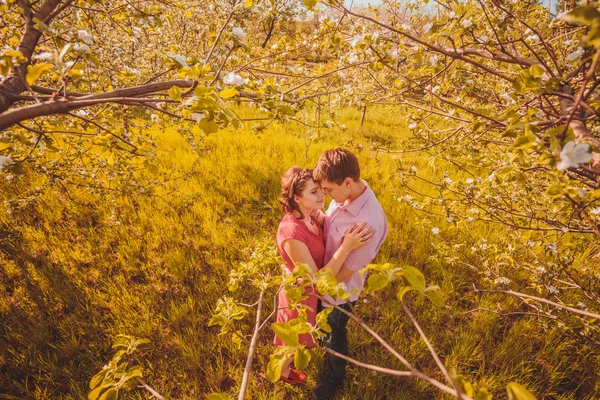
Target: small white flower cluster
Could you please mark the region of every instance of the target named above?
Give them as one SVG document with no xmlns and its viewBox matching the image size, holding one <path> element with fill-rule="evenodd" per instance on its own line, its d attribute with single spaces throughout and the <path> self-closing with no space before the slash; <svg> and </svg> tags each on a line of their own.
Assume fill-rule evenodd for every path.
<svg viewBox="0 0 600 400">
<path fill-rule="evenodd" d="M 558 294 L 559 292 L 559 291 L 555 286 L 551 285 L 549 286 L 547 286 L 547 291 L 548 289 L 549 294 Z"/>
<path fill-rule="evenodd" d="M 14 165 L 14 162 L 10 156 L 0 156 L 0 171 L 4 171 L 3 170 L 8 168 L 13 165 Z"/>
<path fill-rule="evenodd" d="M 182 55 L 174 53 L 167 53 L 167 56 L 173 59 L 183 66 L 183 67 L 187 67 L 188 66 L 186 57 Z"/>
<path fill-rule="evenodd" d="M 494 280 L 495 285 L 496 284 L 500 284 L 507 285 L 511 283 L 511 282 L 508 278 L 504 277 L 499 277 Z"/>
<path fill-rule="evenodd" d="M 579 164 L 587 163 L 592 160 L 592 155 L 590 152 L 590 148 L 589 144 L 585 143 L 575 144 L 575 141 L 569 141 L 563 148 L 560 154 L 561 161 L 557 165 L 557 170 L 563 171 L 571 167 L 575 168 L 579 167 Z"/>
<path fill-rule="evenodd" d="M 235 36 L 240 40 L 244 40 L 247 34 L 243 31 L 243 29 L 239 27 L 234 27 L 232 30 L 231 34 Z"/>
<path fill-rule="evenodd" d="M 351 47 L 356 47 L 364 40 L 365 36 L 364 34 L 360 34 L 356 35 L 352 38 Z"/>
<path fill-rule="evenodd" d="M 230 72 L 230 73 L 226 75 L 223 79 L 223 83 L 227 85 L 238 86 L 240 86 L 244 84 L 244 80 L 242 76 L 239 75 L 234 72 Z"/>
</svg>

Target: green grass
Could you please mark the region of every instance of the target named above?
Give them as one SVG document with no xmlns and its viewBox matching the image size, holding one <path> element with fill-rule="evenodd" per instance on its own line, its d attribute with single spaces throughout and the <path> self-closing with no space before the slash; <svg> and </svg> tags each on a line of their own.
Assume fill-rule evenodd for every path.
<svg viewBox="0 0 600 400">
<path fill-rule="evenodd" d="M 208 323 L 217 300 L 227 293 L 228 270 L 248 258 L 249 252 L 262 238 L 274 238 L 281 212 L 277 205 L 280 175 L 292 165 L 312 167 L 323 150 L 341 145 L 369 147 L 374 143 L 399 149 L 407 138 L 405 117 L 395 109 L 370 108 L 364 128 L 359 127 L 360 111 L 340 110 L 336 118 L 349 128 L 322 130 L 306 149 L 308 134 L 301 124 L 272 124 L 262 132 L 224 130 L 199 140 L 199 161 L 179 131 L 187 133 L 188 126 L 155 127 L 162 170 L 187 178 L 171 181 L 157 193 L 160 197 L 131 195 L 97 196 L 78 189 L 70 194 L 93 205 L 87 208 L 71 201 L 59 190 L 47 190 L 30 204 L 0 216 L 0 397 L 81 399 L 87 396 L 89 380 L 113 355 L 110 345 L 118 333 L 151 339 L 136 359 L 144 368 L 146 382 L 169 398 L 204 398 L 207 393 L 224 391 L 235 395 L 240 384 L 248 343 L 238 346 Z M 396 198 L 406 195 L 397 172 L 414 164 L 424 173 L 441 175 L 446 167 L 438 161 L 432 166 L 427 155 L 416 153 L 398 155 L 356 150 L 366 178 L 387 213 L 390 232 L 377 261 L 414 265 L 447 295 L 446 308 L 438 310 L 420 298 L 410 300 L 409 305 L 442 358 L 470 381 L 487 385 L 496 398 L 506 398 L 505 384 L 519 381 L 542 399 L 593 399 L 600 390 L 597 373 L 600 363 L 598 347 L 552 321 L 529 316 L 503 316 L 483 311 L 465 313 L 478 307 L 507 311 L 519 309 L 516 301 L 499 295 L 478 296 L 470 292 L 472 283 L 485 284 L 484 275 L 450 259 L 451 250 L 443 250 L 430 233 L 432 224 L 443 228 L 446 240 L 468 243 L 448 222 L 418 212 Z M 439 380 L 443 380 L 425 346 L 389 289 L 362 299 L 357 312 L 414 365 Z M 339 399 L 435 399 L 445 397 L 426 383 L 410 378 L 397 378 L 349 366 L 346 389 Z M 247 399 L 297 399 L 308 395 L 321 368 L 320 354 L 309 370 L 309 384 L 296 387 L 270 383 L 265 374 L 273 333 L 267 328 L 261 333 Z M 365 362 L 397 369 L 402 365 L 356 325 L 350 324 L 351 356 Z M 475 222 L 469 227 L 471 236 L 487 238 L 489 244 L 504 246 L 511 237 L 503 227 Z M 17 195 L 34 181 L 11 185 L 0 179 L 3 200 Z M 254 317 L 253 312 L 239 324 L 239 330 L 250 336 Z M 240 301 L 253 304 L 258 294 L 240 290 Z M 513 276 L 527 281 L 527 274 L 515 267 Z M 142 392 L 132 392 L 123 398 L 148 398 Z M 273 308 L 272 296 L 267 296 L 266 310 Z"/>
</svg>

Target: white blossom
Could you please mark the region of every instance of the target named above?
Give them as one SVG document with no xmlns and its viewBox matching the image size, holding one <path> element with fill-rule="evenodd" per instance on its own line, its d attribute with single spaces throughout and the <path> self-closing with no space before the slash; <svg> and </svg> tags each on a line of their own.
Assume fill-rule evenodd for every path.
<svg viewBox="0 0 600 400">
<path fill-rule="evenodd" d="M 574 61 L 580 58 L 582 55 L 584 51 L 582 47 L 578 47 L 576 50 L 566 56 L 567 60 L 570 61 Z"/>
<path fill-rule="evenodd" d="M 435 235 L 439 234 L 440 230 L 438 227 L 433 227 L 435 228 L 431 228 L 433 229 L 431 230 L 434 235 Z"/>
<path fill-rule="evenodd" d="M 531 34 L 524 39 L 527 41 L 533 42 L 537 42 L 539 41 L 539 37 L 536 35 L 535 34 Z"/>
<path fill-rule="evenodd" d="M 529 240 L 528 243 L 527 243 L 529 247 L 534 247 L 535 243 L 531 240 Z"/>
<path fill-rule="evenodd" d="M 230 72 L 230 73 L 226 75 L 223 79 L 223 83 L 227 84 L 228 85 L 238 86 L 242 85 L 244 81 L 243 77 L 242 77 L 234 72 Z"/>
<path fill-rule="evenodd" d="M 539 266 L 535 269 L 541 274 L 545 274 L 547 272 L 545 268 L 543 266 Z"/>
<path fill-rule="evenodd" d="M 167 57 L 168 56 L 176 61 L 183 66 L 186 67 L 188 66 L 186 57 L 182 55 L 173 53 L 167 53 Z"/>
<path fill-rule="evenodd" d="M 411 171 L 415 173 L 417 172 L 417 168 L 416 165 L 412 165 L 411 167 Z"/>
<path fill-rule="evenodd" d="M 588 307 L 583 303 L 583 302 L 579 301 L 577 304 L 578 307 L 584 309 Z"/>
<path fill-rule="evenodd" d="M 474 220 L 473 217 L 468 217 L 467 220 L 467 222 L 472 222 Z"/>
<path fill-rule="evenodd" d="M 587 143 L 574 144 L 576 143 L 573 141 L 569 141 L 563 148 L 560 154 L 561 161 L 557 165 L 557 170 L 563 171 L 570 167 L 576 168 L 582 163 L 586 163 L 592 160 L 592 155 L 589 151 L 590 147 Z"/>
<path fill-rule="evenodd" d="M 513 103 L 515 102 L 513 98 L 507 93 L 506 92 L 501 95 L 501 97 L 508 103 Z"/>
<path fill-rule="evenodd" d="M 559 292 L 559 291 L 555 286 L 551 285 L 549 286 L 547 286 L 548 292 L 551 294 L 558 294 Z"/>
<path fill-rule="evenodd" d="M 359 62 L 359 59 L 357 54 L 356 53 L 352 53 L 349 57 L 348 60 L 350 63 L 355 64 Z"/>
<path fill-rule="evenodd" d="M 365 35 L 356 35 L 352 38 L 351 47 L 356 47 L 365 37 Z"/>
<path fill-rule="evenodd" d="M 452 218 L 454 217 L 449 216 L 451 217 L 447 217 L 447 221 L 451 223 L 451 221 L 452 223 L 454 219 Z"/>
<path fill-rule="evenodd" d="M 192 113 L 190 117 L 196 121 L 196 122 L 200 122 L 206 116 L 202 113 Z"/>
<path fill-rule="evenodd" d="M 411 26 L 408 24 L 405 23 L 401 25 L 401 28 L 404 30 L 410 30 Z"/>
<path fill-rule="evenodd" d="M 456 18 L 456 14 L 452 9 L 448 14 L 448 18 L 451 19 L 452 19 Z"/>
<path fill-rule="evenodd" d="M 73 47 L 73 50 L 77 52 L 88 52 L 91 50 L 89 46 L 86 44 L 75 43 Z"/>
<path fill-rule="evenodd" d="M 244 32 L 242 28 L 238 27 L 234 27 L 232 30 L 232 34 L 237 37 L 238 37 L 239 40 L 244 40 L 247 34 Z"/>
<path fill-rule="evenodd" d="M 10 156 L 0 156 L 0 171 L 4 170 L 4 169 L 9 167 L 13 165 L 14 163 L 14 162 Z"/>
<path fill-rule="evenodd" d="M 425 25 L 424 25 L 423 29 L 425 33 L 429 32 L 433 26 L 434 25 L 430 22 Z"/>
<path fill-rule="evenodd" d="M 88 45 L 92 45 L 93 44 L 92 39 L 92 35 L 90 34 L 85 30 L 78 30 L 78 38 L 86 44 Z"/>
<path fill-rule="evenodd" d="M 472 26 L 473 24 L 471 20 L 469 19 L 464 19 L 461 23 L 462 27 L 466 29 Z"/>
<path fill-rule="evenodd" d="M 472 184 L 474 181 L 474 179 L 472 178 L 468 178 L 467 180 L 466 178 L 466 183 L 468 184 Z"/>
<path fill-rule="evenodd" d="M 37 55 L 35 55 L 31 58 L 38 59 L 49 59 L 53 57 L 53 54 L 50 52 L 43 52 Z"/>
<path fill-rule="evenodd" d="M 444 180 L 446 184 L 452 184 L 453 182 L 454 181 L 450 178 L 448 177 L 447 176 Z"/>
<path fill-rule="evenodd" d="M 597 208 L 590 209 L 590 213 L 594 214 L 595 215 L 596 215 L 600 214 L 600 207 L 595 207 Z"/>
<path fill-rule="evenodd" d="M 412 123 L 407 127 L 412 130 L 415 129 L 416 129 L 417 125 L 416 123 Z"/>
<path fill-rule="evenodd" d="M 494 280 L 494 283 L 498 284 L 502 284 L 506 285 L 510 284 L 511 281 L 508 278 L 504 277 L 499 277 Z"/>
<path fill-rule="evenodd" d="M 134 37 L 136 38 L 140 38 L 141 37 L 142 29 L 138 27 L 132 27 Z"/>
<path fill-rule="evenodd" d="M 478 39 L 483 43 L 487 43 L 489 41 L 489 37 L 487 35 L 483 35 Z"/>
<path fill-rule="evenodd" d="M 548 244 L 548 248 L 552 251 L 555 252 L 557 252 L 557 244 L 556 242 L 552 242 Z"/>
</svg>

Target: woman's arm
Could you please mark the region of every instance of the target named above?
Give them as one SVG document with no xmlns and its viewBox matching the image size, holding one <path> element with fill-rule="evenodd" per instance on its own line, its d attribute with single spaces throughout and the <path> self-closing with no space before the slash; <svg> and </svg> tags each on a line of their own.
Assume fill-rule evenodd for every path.
<svg viewBox="0 0 600 400">
<path fill-rule="evenodd" d="M 369 242 L 374 233 L 372 229 L 366 226 L 366 222 L 359 225 L 354 225 L 346 231 L 343 243 L 336 251 L 329 262 L 323 268 L 330 268 L 334 276 L 338 273 L 351 251 L 361 247 Z M 302 263 L 310 266 L 313 271 L 318 272 L 316 264 L 306 244 L 299 240 L 295 239 L 289 239 L 283 242 L 282 247 L 294 264 Z"/>
</svg>

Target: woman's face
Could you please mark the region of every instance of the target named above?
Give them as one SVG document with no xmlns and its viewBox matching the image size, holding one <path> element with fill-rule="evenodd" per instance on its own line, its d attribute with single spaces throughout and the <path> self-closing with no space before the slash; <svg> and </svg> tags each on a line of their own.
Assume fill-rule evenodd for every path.
<svg viewBox="0 0 600 400">
<path fill-rule="evenodd" d="M 324 195 L 319 185 L 312 180 L 308 180 L 300 196 L 295 195 L 294 200 L 302 207 L 308 209 L 322 209 L 324 206 Z"/>
</svg>

